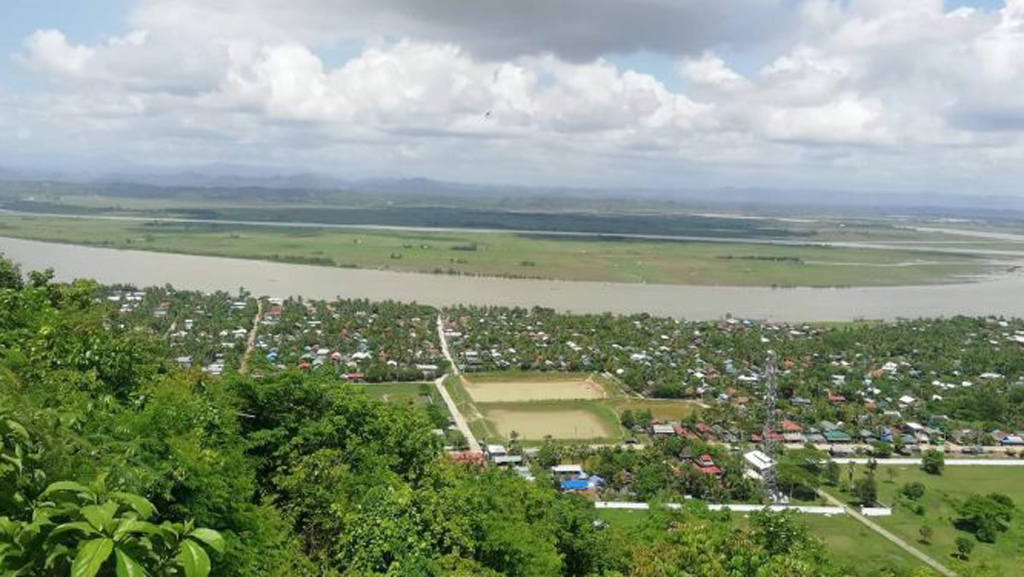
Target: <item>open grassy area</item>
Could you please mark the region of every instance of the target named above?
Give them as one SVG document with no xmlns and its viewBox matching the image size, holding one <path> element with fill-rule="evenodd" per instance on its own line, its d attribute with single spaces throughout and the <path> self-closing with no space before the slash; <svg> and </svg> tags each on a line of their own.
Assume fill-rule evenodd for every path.
<svg viewBox="0 0 1024 577">
<path fill-rule="evenodd" d="M 444 415 L 450 415 L 446 405 L 432 382 L 403 382 L 399 383 L 362 383 L 350 385 L 355 389 L 362 391 L 388 402 L 396 404 L 423 406 L 429 403 L 438 406 Z"/>
<path fill-rule="evenodd" d="M 990 566 L 1000 575 L 1022 575 L 1021 561 L 1024 557 L 1024 468 L 969 466 L 946 467 L 941 476 L 929 475 L 915 466 L 892 466 L 896 473 L 895 482 L 889 483 L 887 474 L 882 470 L 888 467 L 879 467 L 877 474 L 880 501 L 887 504 L 893 503 L 898 492 L 905 483 L 916 481 L 925 485 L 926 491 L 922 501 L 925 510 L 923 516 L 918 516 L 905 507 L 895 507 L 892 517 L 875 518 L 876 522 L 948 566 L 953 567 L 959 563 L 953 556 L 956 538 L 961 536 L 974 538 L 967 533 L 956 529 L 952 524 L 957 515 L 955 509 L 956 503 L 973 494 L 996 492 L 1009 496 L 1018 506 L 1018 514 L 1011 524 L 1009 531 L 1000 535 L 995 544 L 977 543 L 969 562 L 970 566 Z M 929 544 L 921 543 L 919 529 L 924 525 L 931 527 L 934 534 Z M 858 469 L 856 475 L 861 475 L 864 469 Z"/>
<path fill-rule="evenodd" d="M 830 552 L 842 563 L 849 567 L 853 574 L 866 577 L 876 575 L 885 569 L 910 569 L 924 565 L 900 548 L 882 537 L 851 517 L 844 515 L 829 516 L 817 515 L 802 515 L 801 519 L 814 535 L 823 541 Z"/>
<path fill-rule="evenodd" d="M 548 378 L 540 378 L 520 379 L 513 376 L 503 380 L 477 380 L 471 376 L 463 378 L 462 385 L 476 403 L 489 403 L 561 400 L 584 400 L 606 398 L 608 394 L 602 385 L 587 375 L 569 377 L 552 373 Z"/>
<path fill-rule="evenodd" d="M 700 411 L 700 406 L 695 402 L 687 400 L 624 399 L 614 399 L 605 402 L 619 414 L 627 410 L 631 410 L 635 412 L 650 410 L 653 418 L 663 420 L 678 421 Z"/>
<path fill-rule="evenodd" d="M 524 441 L 542 441 L 547 435 L 559 440 L 601 443 L 616 443 L 622 440 L 623 434 L 617 415 L 614 411 L 599 401 L 565 400 L 539 401 L 476 404 L 476 408 L 480 412 L 483 429 L 488 439 L 506 439 L 515 430 Z"/>
<path fill-rule="evenodd" d="M 802 515 L 798 518 L 809 529 L 812 534 L 822 541 L 836 559 L 847 567 L 851 575 L 859 577 L 870 577 L 878 574 L 885 569 L 912 569 L 923 565 L 901 549 L 846 515 L 827 516 L 821 515 Z M 648 511 L 617 510 L 603 509 L 597 512 L 598 518 L 613 526 L 629 528 L 639 525 L 649 516 Z M 748 520 L 744 514 L 732 513 L 732 522 L 739 526 L 744 526 Z"/>
<path fill-rule="evenodd" d="M 649 241 L 562 237 L 501 233 L 374 231 L 343 229 L 270 227 L 218 224 L 150 222 L 0 215 L 0 236 L 133 249 L 412 272 L 644 283 L 759 286 L 861 286 L 915 284 L 947 282 L 961 275 L 977 274 L 991 269 L 985 261 L 965 256 L 928 252 L 733 243 Z"/>
</svg>

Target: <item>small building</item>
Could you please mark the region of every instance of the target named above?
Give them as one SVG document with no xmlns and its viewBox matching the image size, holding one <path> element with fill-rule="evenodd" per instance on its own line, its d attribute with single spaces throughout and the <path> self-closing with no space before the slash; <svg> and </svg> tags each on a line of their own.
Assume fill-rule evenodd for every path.
<svg viewBox="0 0 1024 577">
<path fill-rule="evenodd" d="M 556 477 L 579 477 L 586 478 L 586 473 L 581 465 L 577 464 L 566 464 L 564 465 L 556 465 L 551 467 L 552 475 Z"/>
<path fill-rule="evenodd" d="M 483 465 L 485 461 L 483 453 L 476 451 L 460 451 L 456 452 L 451 452 L 449 455 L 454 462 L 461 464 L 466 464 Z"/>
<path fill-rule="evenodd" d="M 667 436 L 672 436 L 676 434 L 675 429 L 672 425 L 668 424 L 653 424 L 652 427 L 652 432 L 654 435 Z"/>
<path fill-rule="evenodd" d="M 796 432 L 792 432 L 786 433 L 783 436 L 785 443 L 790 444 L 804 444 L 808 442 L 806 437 L 802 433 Z"/>
<path fill-rule="evenodd" d="M 774 466 L 774 463 L 768 455 L 759 450 L 754 450 L 744 454 L 744 459 L 746 462 L 748 469 L 757 474 L 758 478 L 766 471 L 770 469 Z"/>
<path fill-rule="evenodd" d="M 836 429 L 832 430 L 824 431 L 823 435 L 826 441 L 831 444 L 844 444 L 851 443 L 853 440 L 849 434 L 840 429 Z"/>
<path fill-rule="evenodd" d="M 565 479 L 561 481 L 559 485 L 561 490 L 564 492 L 591 493 L 595 491 L 599 483 L 600 479 L 597 477 L 591 477 L 589 478 Z"/>
<path fill-rule="evenodd" d="M 855 454 L 855 451 L 853 447 L 848 445 L 831 445 L 829 448 L 829 452 L 831 456 L 836 457 L 845 457 L 850 456 Z"/>
<path fill-rule="evenodd" d="M 807 443 L 818 445 L 819 444 L 826 444 L 826 440 L 824 436 L 820 433 L 815 432 L 813 433 L 808 433 L 805 437 Z"/>
<path fill-rule="evenodd" d="M 709 454 L 703 454 L 694 460 L 694 466 L 702 473 L 715 476 L 720 475 L 723 473 L 722 469 L 717 466 Z"/>
<path fill-rule="evenodd" d="M 492 463 L 496 466 L 517 466 L 522 464 L 523 458 L 521 455 L 501 455 L 499 456 L 493 456 L 490 458 Z"/>
<path fill-rule="evenodd" d="M 1024 446 L 1024 437 L 1018 434 L 1012 434 L 1006 436 L 1000 440 L 1000 446 Z"/>
</svg>

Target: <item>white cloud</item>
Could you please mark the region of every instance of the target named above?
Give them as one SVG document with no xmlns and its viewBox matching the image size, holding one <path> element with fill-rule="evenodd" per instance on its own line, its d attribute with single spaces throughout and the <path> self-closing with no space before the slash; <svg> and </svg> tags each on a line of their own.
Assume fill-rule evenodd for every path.
<svg viewBox="0 0 1024 577">
<path fill-rule="evenodd" d="M 353 167 L 388 175 L 399 167 L 429 175 L 478 180 L 524 176 L 568 184 L 589 176 L 599 181 L 678 183 L 676 179 L 699 173 L 715 184 L 831 183 L 846 173 L 868 185 L 893 181 L 907 187 L 970 175 L 1005 190 L 1015 190 L 1009 176 L 1024 171 L 1014 159 L 1024 148 L 1024 0 L 1010 0 L 1002 11 L 946 10 L 940 0 L 803 0 L 797 9 L 785 9 L 791 2 L 756 0 L 711 3 L 669 0 L 510 3 L 486 0 L 477 4 L 440 0 L 427 9 L 410 0 L 358 3 L 353 0 L 141 0 L 129 19 L 130 33 L 79 46 L 56 30 L 39 30 L 26 39 L 20 63 L 59 81 L 59 90 L 19 100 L 20 115 L 0 112 L 2 124 L 40 146 L 71 147 L 88 136 L 97 148 L 131 152 L 141 163 L 153 159 L 268 158 L 313 169 L 343 170 Z M 652 50 L 674 60 L 684 85 L 614 64 L 616 51 Z M 782 27 L 761 16 L 784 13 Z"/>
<path fill-rule="evenodd" d="M 742 76 L 729 68 L 722 59 L 711 52 L 705 52 L 698 58 L 686 58 L 680 62 L 679 71 L 683 77 L 700 86 L 709 86 L 726 91 L 741 90 L 749 87 L 749 82 Z"/>
<path fill-rule="evenodd" d="M 94 56 L 94 50 L 84 46 L 73 46 L 69 44 L 64 34 L 57 30 L 48 29 L 37 31 L 27 38 L 24 43 L 27 53 L 22 60 L 25 65 L 47 73 L 59 75 L 80 76 L 84 74 L 88 65 Z"/>
</svg>

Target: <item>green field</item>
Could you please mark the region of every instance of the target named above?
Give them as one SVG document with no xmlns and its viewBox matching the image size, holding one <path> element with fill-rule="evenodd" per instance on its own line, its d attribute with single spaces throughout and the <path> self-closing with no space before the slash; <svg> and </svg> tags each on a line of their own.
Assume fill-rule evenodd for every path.
<svg viewBox="0 0 1024 577">
<path fill-rule="evenodd" d="M 925 511 L 923 516 L 918 516 L 905 507 L 895 506 L 892 517 L 874 518 L 876 522 L 942 563 L 953 568 L 959 563 L 954 557 L 956 538 L 961 536 L 973 538 L 967 533 L 956 529 L 951 521 L 956 518 L 955 504 L 970 495 L 994 492 L 1008 495 L 1017 505 L 1018 513 L 1007 532 L 1000 535 L 995 544 L 975 542 L 976 546 L 970 557 L 970 566 L 990 566 L 1000 575 L 1021 575 L 1020 561 L 1024 558 L 1024 468 L 1012 467 L 951 466 L 945 468 L 941 476 L 930 475 L 914 466 L 891 466 L 897 472 L 894 482 L 890 483 L 884 470 L 891 467 L 879 467 L 877 474 L 880 502 L 887 504 L 893 503 L 900 488 L 907 482 L 916 481 L 925 485 L 926 491 L 922 501 Z M 922 525 L 930 526 L 935 533 L 929 544 L 921 543 L 919 530 Z M 856 475 L 861 475 L 864 469 L 858 469 Z"/>
<path fill-rule="evenodd" d="M 450 415 L 446 405 L 432 382 L 402 382 L 400 383 L 391 383 L 353 384 L 349 386 L 390 403 L 406 405 L 424 406 L 429 403 L 438 406 L 444 415 Z M 427 389 L 427 395 L 422 394 L 424 385 Z"/>
<path fill-rule="evenodd" d="M 411 272 L 638 283 L 758 286 L 861 286 L 939 283 L 992 269 L 984 259 L 931 252 L 707 242 L 666 242 L 559 237 L 502 233 L 373 231 L 186 223 L 150 222 L 1 215 L 0 236 L 120 248 Z"/>
<path fill-rule="evenodd" d="M 496 414 L 513 415 L 519 426 L 509 427 L 517 431 L 525 442 L 541 442 L 547 435 L 559 441 L 575 441 L 593 443 L 619 443 L 624 438 L 616 412 L 602 401 L 571 400 L 567 401 L 541 401 L 494 403 L 479 403 L 475 406 L 483 417 L 474 423 L 486 439 L 506 440 L 508 436 L 498 424 Z M 590 433 L 586 431 L 599 431 Z"/>
<path fill-rule="evenodd" d="M 604 402 L 619 414 L 626 410 L 639 411 L 650 410 L 653 418 L 662 420 L 677 421 L 685 418 L 699 411 L 700 407 L 696 402 L 684 400 L 625 399 L 615 399 Z"/>
<path fill-rule="evenodd" d="M 901 549 L 846 515 L 827 516 L 821 515 L 802 515 L 798 518 L 809 529 L 812 534 L 822 541 L 832 555 L 849 569 L 851 575 L 859 577 L 870 577 L 878 574 L 885 569 L 912 569 L 923 565 Z M 597 511 L 598 518 L 613 526 L 630 528 L 640 524 L 648 517 L 648 511 L 615 510 L 603 509 Z M 743 514 L 732 513 L 732 521 L 738 526 L 745 526 L 746 518 Z"/>
<path fill-rule="evenodd" d="M 614 380 L 585 373 L 526 372 L 511 371 L 469 374 L 465 376 L 476 384 L 485 383 L 490 387 L 499 387 L 507 383 L 511 393 L 509 400 L 498 402 L 476 402 L 460 379 L 449 377 L 445 384 L 459 409 L 466 417 L 475 436 L 481 441 L 502 442 L 507 441 L 511 430 L 515 430 L 525 444 L 538 444 L 548 436 L 559 441 L 597 443 L 620 443 L 624 436 L 615 404 L 626 400 Z M 589 378 L 601 385 L 609 397 L 589 399 L 549 399 L 515 400 L 516 392 L 535 383 L 542 387 L 543 383 L 582 382 Z"/>
</svg>

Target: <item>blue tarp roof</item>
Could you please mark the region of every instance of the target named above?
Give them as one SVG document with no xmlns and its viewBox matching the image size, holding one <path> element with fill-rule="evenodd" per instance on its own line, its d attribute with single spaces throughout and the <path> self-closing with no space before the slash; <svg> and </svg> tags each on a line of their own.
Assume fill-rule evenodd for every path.
<svg viewBox="0 0 1024 577">
<path fill-rule="evenodd" d="M 561 490 L 587 490 L 590 486 L 587 480 L 583 479 L 570 479 L 561 481 Z"/>
</svg>

